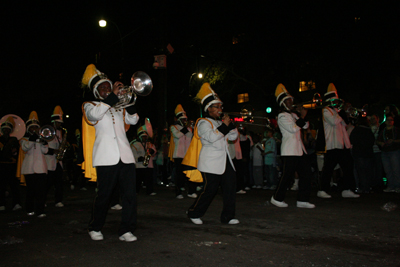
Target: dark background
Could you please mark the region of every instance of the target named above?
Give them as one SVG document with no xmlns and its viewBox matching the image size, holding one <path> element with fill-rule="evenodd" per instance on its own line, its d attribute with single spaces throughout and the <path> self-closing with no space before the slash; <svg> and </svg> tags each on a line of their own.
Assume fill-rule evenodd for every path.
<svg viewBox="0 0 400 267">
<path fill-rule="evenodd" d="M 353 1 L 233 1 L 107 1 L 80 2 L 70 1 L 40 1 L 25 3 L 6 3 L 2 9 L 1 90 L 0 115 L 15 114 L 26 120 L 33 109 L 37 111 L 42 124 L 49 122 L 55 105 L 60 105 L 69 119 L 64 118 L 65 126 L 70 130 L 81 127 L 81 104 L 92 96 L 80 87 L 81 77 L 87 65 L 93 63 L 113 81 L 120 80 L 127 83 L 134 72 L 140 70 L 149 74 L 154 84 L 153 92 L 147 97 L 138 97 L 137 106 L 141 120 L 148 116 L 156 128 L 164 124 L 164 116 L 172 123 L 175 106 L 181 103 L 191 119 L 199 117 L 199 107 L 191 100 L 204 81 L 211 81 L 213 89 L 219 94 L 227 111 L 240 111 L 245 104 L 237 104 L 237 93 L 248 93 L 250 101 L 245 106 L 264 115 L 266 106 L 274 107 L 272 116 L 276 115 L 277 109 L 274 93 L 278 83 L 283 83 L 298 101 L 310 100 L 314 91 L 324 94 L 330 81 L 335 84 L 340 97 L 359 108 L 368 103 L 371 111 L 381 113 L 387 103 L 399 104 L 398 91 L 400 87 L 399 43 L 397 39 L 400 27 L 400 1 Z M 167 54 L 167 70 L 153 69 L 154 55 Z M 299 81 L 315 81 L 317 90 L 298 94 Z M 108 22 L 107 28 L 100 28 L 97 21 L 104 17 Z M 203 72 L 206 78 L 199 80 L 193 73 Z M 171 55 L 167 49 L 168 43 L 175 49 Z M 136 127 L 132 127 L 129 134 L 134 135 Z"/>
</svg>

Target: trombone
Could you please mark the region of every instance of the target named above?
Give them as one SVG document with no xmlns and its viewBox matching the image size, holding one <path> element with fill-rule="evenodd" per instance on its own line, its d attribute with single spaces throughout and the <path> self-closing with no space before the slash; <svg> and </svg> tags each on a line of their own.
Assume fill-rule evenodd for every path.
<svg viewBox="0 0 400 267">
<path fill-rule="evenodd" d="M 243 121 L 238 121 L 238 123 L 264 127 L 270 127 L 270 121 L 268 117 L 256 116 L 252 116 L 252 111 L 250 111 L 246 109 L 243 109 L 239 112 L 229 112 L 223 113 L 221 117 L 222 117 L 226 114 L 231 117 L 243 118 Z M 254 123 L 254 119 L 261 119 L 266 120 L 266 124 L 260 124 Z"/>
</svg>

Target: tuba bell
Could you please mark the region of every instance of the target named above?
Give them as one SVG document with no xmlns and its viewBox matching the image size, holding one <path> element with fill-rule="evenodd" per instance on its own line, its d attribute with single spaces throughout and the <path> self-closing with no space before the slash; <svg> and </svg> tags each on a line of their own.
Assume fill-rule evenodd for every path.
<svg viewBox="0 0 400 267">
<path fill-rule="evenodd" d="M 151 79 L 149 75 L 141 71 L 137 71 L 132 75 L 131 80 L 131 86 L 125 86 L 120 89 L 118 94 L 119 102 L 113 106 L 116 109 L 120 109 L 128 107 L 133 105 L 136 103 L 137 95 L 142 96 L 146 96 L 150 94 L 153 88 L 153 84 Z"/>
</svg>

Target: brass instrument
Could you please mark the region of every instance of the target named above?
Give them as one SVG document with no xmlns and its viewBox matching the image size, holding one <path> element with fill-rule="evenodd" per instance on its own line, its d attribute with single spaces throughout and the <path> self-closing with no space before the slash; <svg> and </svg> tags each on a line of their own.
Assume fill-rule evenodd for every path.
<svg viewBox="0 0 400 267">
<path fill-rule="evenodd" d="M 68 148 L 69 148 L 69 145 L 67 141 L 67 130 L 64 128 L 61 129 L 65 132 L 64 133 L 62 139 L 62 141 L 58 149 L 58 153 L 56 154 L 56 158 L 58 161 L 62 161 Z"/>
<path fill-rule="evenodd" d="M 13 114 L 9 114 L 4 116 L 0 119 L 0 125 L 7 120 L 7 118 L 11 116 L 14 120 L 15 125 L 13 130 L 10 134 L 11 137 L 15 137 L 19 140 L 25 135 L 26 129 L 26 125 L 24 121 L 18 116 Z M 1 132 L 0 134 L 1 136 Z"/>
<path fill-rule="evenodd" d="M 54 139 L 56 135 L 56 131 L 54 127 L 50 125 L 44 125 L 39 129 L 38 134 L 41 142 L 45 141 L 48 142 L 52 141 Z"/>
<path fill-rule="evenodd" d="M 345 111 L 349 116 L 350 117 L 355 119 L 359 117 L 359 116 L 364 117 L 366 117 L 368 112 L 368 105 L 366 104 L 360 109 L 356 108 L 351 106 L 347 109 Z"/>
<path fill-rule="evenodd" d="M 150 149 L 148 144 L 152 144 L 148 141 L 146 143 L 146 148 L 145 146 L 146 152 L 144 157 L 143 166 L 147 167 L 150 161 L 151 156 L 153 156 L 150 153 Z M 149 138 L 153 138 L 153 131 L 152 126 L 150 122 L 149 118 L 145 118 L 145 125 L 146 131 L 149 137 Z"/>
<path fill-rule="evenodd" d="M 221 118 L 222 117 L 226 114 L 229 116 L 241 118 L 244 120 L 239 122 L 241 124 L 245 124 L 257 126 L 266 127 L 270 127 L 270 121 L 268 117 L 256 116 L 252 116 L 252 111 L 250 111 L 246 109 L 243 109 L 239 112 L 229 112 L 221 114 Z M 261 119 L 266 120 L 266 124 L 258 124 L 254 123 L 254 119 Z"/>
<path fill-rule="evenodd" d="M 151 78 L 145 72 L 139 71 L 133 74 L 131 78 L 131 86 L 125 86 L 121 87 L 118 94 L 119 102 L 113 106 L 116 109 L 120 109 L 128 107 L 133 105 L 136 103 L 137 95 L 146 96 L 150 94 L 153 88 L 153 84 Z M 133 102 L 132 100 L 133 97 Z"/>
<path fill-rule="evenodd" d="M 340 99 L 336 99 L 332 100 L 324 101 L 323 100 L 319 93 L 315 93 L 312 100 L 300 103 L 294 104 L 293 107 L 295 109 L 302 107 L 306 109 L 321 109 L 329 106 L 334 107 L 338 107 L 336 108 L 341 109 L 344 103 L 344 100 Z"/>
</svg>

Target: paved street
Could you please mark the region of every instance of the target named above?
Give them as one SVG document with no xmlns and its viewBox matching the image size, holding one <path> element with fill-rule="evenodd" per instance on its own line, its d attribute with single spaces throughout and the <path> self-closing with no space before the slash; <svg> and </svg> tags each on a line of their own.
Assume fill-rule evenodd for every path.
<svg viewBox="0 0 400 267">
<path fill-rule="evenodd" d="M 90 207 L 94 194 L 94 184 L 90 183 L 87 191 L 71 190 L 66 187 L 64 208 L 55 208 L 51 196 L 46 211 L 47 217 L 42 219 L 27 216 L 24 210 L 14 212 L 8 211 L 0 215 L 0 266 L 400 266 L 400 207 L 390 212 L 380 209 L 384 204 L 390 202 L 400 205 L 400 194 L 392 193 L 371 194 L 363 196 L 359 199 L 344 199 L 337 193 L 333 193 L 333 199 L 318 199 L 314 191 L 311 202 L 316 204 L 317 208 L 313 210 L 295 208 L 295 192 L 289 191 L 285 201 L 289 204 L 288 208 L 278 208 L 268 203 L 273 191 L 265 190 L 252 190 L 244 195 L 237 195 L 237 218 L 242 222 L 238 225 L 222 225 L 219 221 L 219 214 L 222 208 L 222 197 L 217 195 L 208 212 L 203 218 L 204 225 L 193 225 L 186 216 L 185 211 L 194 200 L 187 198 L 176 201 L 173 188 L 157 187 L 157 196 L 147 196 L 141 192 L 138 197 L 138 228 L 135 234 L 139 240 L 135 242 L 129 243 L 118 241 L 117 231 L 120 218 L 120 211 L 109 210 L 106 224 L 102 231 L 105 237 L 103 241 L 92 241 L 87 232 L 87 223 L 90 217 Z"/>
</svg>

